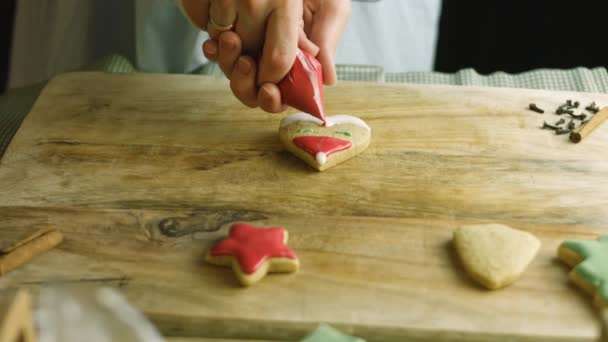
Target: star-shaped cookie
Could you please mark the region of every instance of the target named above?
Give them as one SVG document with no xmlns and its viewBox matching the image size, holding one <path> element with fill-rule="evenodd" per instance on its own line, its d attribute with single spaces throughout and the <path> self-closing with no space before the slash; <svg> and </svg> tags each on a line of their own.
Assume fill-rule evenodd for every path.
<svg viewBox="0 0 608 342">
<path fill-rule="evenodd" d="M 244 285 L 249 286 L 260 280 L 269 272 L 296 272 L 299 267 L 299 261 L 295 253 L 286 245 L 288 237 L 287 231 L 281 227 L 258 228 L 245 223 L 238 223 L 231 226 L 228 237 L 221 241 L 207 252 L 206 261 L 212 264 L 232 267 L 240 282 Z"/>
<path fill-rule="evenodd" d="M 608 306 L 608 235 L 604 235 L 595 240 L 566 240 L 558 247 L 558 257 L 565 263 L 574 268 L 570 273 L 570 279 L 576 284 L 594 297 L 595 304 L 603 307 Z"/>
</svg>

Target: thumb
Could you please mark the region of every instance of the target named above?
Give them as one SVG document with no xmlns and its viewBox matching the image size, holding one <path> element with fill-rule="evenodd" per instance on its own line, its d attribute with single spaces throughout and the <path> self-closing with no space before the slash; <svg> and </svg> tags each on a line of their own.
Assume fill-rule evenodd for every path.
<svg viewBox="0 0 608 342">
<path fill-rule="evenodd" d="M 316 8 L 311 18 L 310 29 L 310 38 L 320 49 L 317 57 L 323 68 L 324 83 L 328 85 L 332 85 L 336 83 L 337 79 L 334 58 L 338 43 L 350 16 L 351 5 L 349 0 L 336 0 L 334 1 L 325 1 L 321 2 L 318 8 Z"/>
</svg>

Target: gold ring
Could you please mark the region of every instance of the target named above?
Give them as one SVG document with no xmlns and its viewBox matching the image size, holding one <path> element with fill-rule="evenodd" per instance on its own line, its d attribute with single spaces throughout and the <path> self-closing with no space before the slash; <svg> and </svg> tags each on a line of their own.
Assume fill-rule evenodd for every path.
<svg viewBox="0 0 608 342">
<path fill-rule="evenodd" d="M 226 25 L 222 25 L 215 23 L 211 17 L 209 17 L 209 24 L 212 25 L 215 30 L 219 32 L 230 31 L 234 26 L 234 24 Z"/>
</svg>

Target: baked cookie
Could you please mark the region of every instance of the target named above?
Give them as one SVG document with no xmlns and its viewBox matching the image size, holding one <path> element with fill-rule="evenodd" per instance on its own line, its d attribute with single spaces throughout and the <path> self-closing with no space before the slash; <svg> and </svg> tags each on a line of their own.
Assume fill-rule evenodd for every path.
<svg viewBox="0 0 608 342">
<path fill-rule="evenodd" d="M 322 323 L 317 328 L 312 334 L 308 336 L 301 340 L 301 342 L 364 342 L 366 341 L 360 338 L 347 335 L 332 327 L 326 324 Z"/>
<path fill-rule="evenodd" d="M 573 268 L 569 276 L 572 281 L 594 297 L 594 304 L 604 307 L 608 306 L 608 235 L 604 235 L 597 240 L 568 240 L 563 242 L 558 249 L 558 258 Z"/>
<path fill-rule="evenodd" d="M 453 243 L 465 269 L 473 279 L 489 289 L 496 289 L 504 287 L 513 283 L 520 278 L 539 250 L 541 243 L 536 237 L 529 233 L 500 224 L 482 224 L 459 227 L 453 234 Z"/>
<path fill-rule="evenodd" d="M 258 228 L 242 222 L 231 226 L 228 237 L 221 241 L 208 251 L 206 255 L 206 261 L 212 264 L 223 266 L 231 266 L 240 282 L 247 287 L 261 280 L 268 272 L 296 272 L 299 267 L 299 261 L 295 253 L 286 245 L 288 237 L 287 231 L 280 227 Z"/>
<path fill-rule="evenodd" d="M 371 129 L 363 120 L 349 115 L 338 115 L 325 117 L 326 125 L 320 119 L 305 113 L 295 113 L 284 118 L 281 122 L 279 130 L 280 139 L 285 147 L 291 152 L 317 170 L 322 171 L 351 158 L 365 150 L 369 145 L 371 137 Z"/>
</svg>

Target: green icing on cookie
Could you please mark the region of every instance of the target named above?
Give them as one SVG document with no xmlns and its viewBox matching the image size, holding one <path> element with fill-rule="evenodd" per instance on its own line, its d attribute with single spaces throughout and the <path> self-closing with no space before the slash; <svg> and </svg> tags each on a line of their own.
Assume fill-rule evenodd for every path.
<svg viewBox="0 0 608 342">
<path fill-rule="evenodd" d="M 603 300 L 608 302 L 608 234 L 595 241 L 591 240 L 568 240 L 563 242 L 561 246 L 573 251 L 584 260 L 574 268 L 574 272 L 590 283 L 596 289 L 598 294 Z"/>
<path fill-rule="evenodd" d="M 306 128 L 302 128 L 297 131 L 299 133 L 313 133 L 314 131 L 313 129 L 305 127 Z"/>
<path fill-rule="evenodd" d="M 301 342 L 366 342 L 363 339 L 347 335 L 337 330 L 326 324 L 322 323 L 317 328 L 312 334 L 308 336 L 301 340 Z"/>
<path fill-rule="evenodd" d="M 344 135 L 349 137 L 352 136 L 352 133 L 348 131 L 342 130 L 338 130 L 340 131 L 336 131 L 335 133 Z"/>
</svg>

